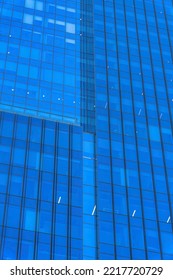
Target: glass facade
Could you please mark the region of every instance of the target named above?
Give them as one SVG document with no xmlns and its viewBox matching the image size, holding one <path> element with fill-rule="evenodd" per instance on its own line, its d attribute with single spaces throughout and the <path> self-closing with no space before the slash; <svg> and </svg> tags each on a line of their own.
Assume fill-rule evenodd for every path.
<svg viewBox="0 0 173 280">
<path fill-rule="evenodd" d="M 6 110 L 29 115 L 72 123 L 80 123 L 80 35 L 80 1 L 48 1 L 26 0 L 10 0 L 6 1 L 1 1 L 1 62 L 1 69 L 3 69 L 1 84 L 1 94 L 0 99 L 1 103 L 0 110 Z"/>
<path fill-rule="evenodd" d="M 143 259 L 173 259 L 173 112 L 172 108 L 173 104 L 173 4 L 171 0 L 94 0 L 45 0 L 0 0 L 0 77 L 0 237 L 0 259 L 7 259 Z"/>
<path fill-rule="evenodd" d="M 173 259 L 173 234 L 172 221 L 173 199 L 173 163 L 172 159 L 173 141 L 172 135 L 173 77 L 172 51 L 173 23 L 172 18 L 173 8 L 172 1 L 110 0 L 106 1 L 94 0 L 94 35 L 96 107 L 96 138 L 97 172 L 96 185 L 98 190 L 97 197 L 97 217 L 99 259 Z"/>
<path fill-rule="evenodd" d="M 1 208 L 0 212 L 1 234 L 1 258 L 6 259 L 80 259 L 82 258 L 82 187 L 82 131 L 80 127 L 70 126 L 64 124 L 1 112 L 1 116 L 0 165 L 0 188 Z"/>
</svg>

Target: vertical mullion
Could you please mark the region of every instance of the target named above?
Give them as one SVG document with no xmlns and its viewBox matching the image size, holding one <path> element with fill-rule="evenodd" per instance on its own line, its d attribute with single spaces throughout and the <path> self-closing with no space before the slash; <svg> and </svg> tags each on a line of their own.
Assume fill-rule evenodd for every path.
<svg viewBox="0 0 173 280">
<path fill-rule="evenodd" d="M 122 135 L 124 135 L 123 119 L 122 106 L 122 93 L 120 79 L 120 73 L 119 68 L 120 70 L 119 53 L 118 39 L 116 27 L 117 26 L 116 15 L 116 6 L 115 1 L 113 1 L 114 5 L 114 9 L 115 27 L 115 37 L 117 53 L 117 57 L 118 71 L 117 70 L 118 76 L 118 85 L 119 89 L 120 105 L 120 109 L 121 123 L 121 127 Z M 127 212 L 128 226 L 128 233 L 129 243 L 130 259 L 132 259 L 132 253 L 131 238 L 131 232 L 130 223 L 129 210 L 128 193 L 127 189 L 125 186 L 126 198 L 126 202 L 127 208 L 128 214 Z M 124 164 L 124 170 L 125 182 L 127 186 L 126 164 L 125 155 L 125 144 L 124 137 L 122 137 L 123 154 Z"/>
<path fill-rule="evenodd" d="M 108 137 L 110 145 L 109 153 L 110 169 L 111 184 L 112 196 L 112 212 L 113 228 L 115 228 L 115 222 L 116 224 L 115 218 L 115 214 L 114 199 L 114 195 L 113 176 L 113 168 L 112 153 L 111 155 L 112 149 L 111 137 L 110 120 L 110 107 L 109 88 L 109 82 L 108 63 L 108 55 L 107 48 L 106 25 L 106 18 L 105 5 L 105 1 L 103 1 L 103 9 L 104 33 L 104 42 L 106 57 L 106 91 L 107 97 L 106 95 L 107 101 L 107 108 L 108 130 Z M 117 255 L 116 248 L 116 234 L 115 229 L 113 233 L 114 245 L 114 257 L 116 260 Z"/>
<path fill-rule="evenodd" d="M 31 120 L 29 117 L 27 124 L 28 129 L 27 130 L 26 142 L 25 151 L 25 158 L 24 167 L 23 182 L 21 198 L 21 203 L 20 216 L 19 229 L 18 238 L 17 255 L 17 259 L 20 259 L 20 254 L 22 237 L 22 233 L 23 217 L 25 206 L 25 197 L 26 185 L 27 169 L 27 159 L 29 151 L 30 144 L 29 142 L 29 138 L 31 126 Z"/>
<path fill-rule="evenodd" d="M 71 226 L 72 219 L 71 214 L 72 216 L 72 210 L 71 212 L 72 204 L 72 191 L 71 180 L 71 176 L 72 170 L 71 172 L 72 164 L 72 150 L 71 152 L 72 146 L 72 139 L 71 135 L 73 127 L 69 126 L 68 131 L 68 206 L 67 223 L 67 259 L 70 260 L 71 258 L 71 237 L 71 230 L 72 224 Z"/>
<path fill-rule="evenodd" d="M 57 163 L 58 157 L 58 149 L 59 131 L 59 123 L 55 123 L 55 128 L 54 126 L 55 132 L 54 150 L 54 173 L 53 184 L 52 201 L 52 218 L 51 233 L 51 237 L 50 254 L 50 258 L 52 261 L 55 257 L 54 255 L 55 253 L 55 241 L 56 235 L 55 237 L 56 219 L 56 208 L 57 200 L 58 198 L 56 197 L 57 191 L 57 179 L 58 161 Z"/>
<path fill-rule="evenodd" d="M 45 119 L 44 121 L 43 119 L 42 124 L 40 147 L 40 158 L 39 163 L 40 161 L 39 169 L 38 184 L 37 197 L 36 214 L 36 224 L 34 238 L 34 259 L 37 259 L 38 251 L 39 232 L 39 224 L 40 218 L 39 220 L 40 213 L 41 195 L 41 191 L 42 175 L 42 171 L 41 171 L 43 156 L 44 147 L 45 129 Z"/>
</svg>

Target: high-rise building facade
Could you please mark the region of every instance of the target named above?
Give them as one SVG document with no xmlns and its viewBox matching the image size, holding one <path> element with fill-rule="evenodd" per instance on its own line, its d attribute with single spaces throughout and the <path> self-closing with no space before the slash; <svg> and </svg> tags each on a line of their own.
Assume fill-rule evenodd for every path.
<svg viewBox="0 0 173 280">
<path fill-rule="evenodd" d="M 70 0 L 0 0 L 0 159 L 0 259 L 173 259 L 173 122 L 173 4 L 171 0 Z"/>
</svg>

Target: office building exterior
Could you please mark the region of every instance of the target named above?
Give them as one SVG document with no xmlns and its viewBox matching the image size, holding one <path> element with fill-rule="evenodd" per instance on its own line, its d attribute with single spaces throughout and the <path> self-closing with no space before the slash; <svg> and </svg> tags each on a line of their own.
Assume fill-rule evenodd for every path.
<svg viewBox="0 0 173 280">
<path fill-rule="evenodd" d="M 1 0 L 0 5 L 0 78 L 0 243 L 0 259 L 57 259 L 62 260 L 81 259 L 113 259 L 173 259 L 173 130 L 172 126 L 173 102 L 173 4 L 171 0 L 164 1 L 134 0 L 60 0 L 5 0 Z"/>
</svg>

